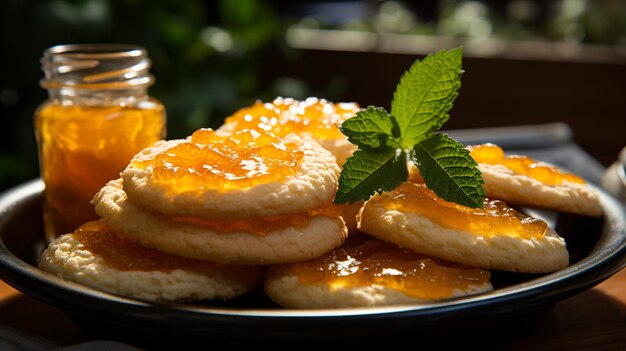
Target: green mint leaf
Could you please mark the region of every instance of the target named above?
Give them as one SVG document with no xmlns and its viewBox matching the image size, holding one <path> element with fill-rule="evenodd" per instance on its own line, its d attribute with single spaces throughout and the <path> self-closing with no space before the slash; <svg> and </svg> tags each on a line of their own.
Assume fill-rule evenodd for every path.
<svg viewBox="0 0 626 351">
<path fill-rule="evenodd" d="M 358 150 L 344 163 L 342 171 L 339 178 L 339 188 L 335 198 L 334 202 L 338 204 L 355 202 L 359 200 L 366 200 L 374 194 L 393 189 L 408 178 L 407 163 L 406 155 L 403 151 L 392 148 L 383 148 L 375 150 Z"/>
<path fill-rule="evenodd" d="M 398 146 L 394 139 L 399 136 L 398 126 L 395 118 L 382 108 L 370 106 L 365 110 L 358 112 L 356 116 L 344 121 L 340 127 L 342 133 L 348 137 L 349 141 L 363 149 L 372 148 L 377 148 L 385 146 Z"/>
<path fill-rule="evenodd" d="M 434 191 L 437 195 L 445 200 L 474 208 L 482 208 L 484 199 L 486 195 L 482 185 L 484 181 L 475 161 L 471 157 L 468 150 L 461 144 L 444 134 L 437 133 L 415 145 L 411 157 L 414 163 L 418 166 L 420 173 L 428 188 Z"/>
<path fill-rule="evenodd" d="M 450 50 L 442 50 L 433 55 L 429 55 L 421 61 L 417 60 L 401 78 L 395 91 L 391 105 L 391 114 L 396 118 L 400 128 L 401 144 L 404 149 L 409 149 L 422 140 L 428 137 L 442 126 L 449 118 L 448 112 L 452 107 L 461 84 L 460 77 L 462 73 L 462 47 Z"/>
<path fill-rule="evenodd" d="M 462 47 L 430 55 L 421 61 L 416 61 L 401 78 L 393 97 L 390 114 L 383 109 L 370 106 L 342 124 L 341 130 L 353 144 L 360 148 L 344 163 L 339 179 L 339 186 L 334 203 L 343 203 L 369 199 L 374 194 L 393 189 L 408 178 L 405 152 L 412 149 L 411 157 L 417 166 L 428 187 L 443 199 L 473 208 L 482 207 L 485 195 L 483 187 L 484 181 L 476 163 L 462 145 L 445 135 L 436 133 L 449 118 L 448 114 L 460 90 L 462 69 Z"/>
</svg>

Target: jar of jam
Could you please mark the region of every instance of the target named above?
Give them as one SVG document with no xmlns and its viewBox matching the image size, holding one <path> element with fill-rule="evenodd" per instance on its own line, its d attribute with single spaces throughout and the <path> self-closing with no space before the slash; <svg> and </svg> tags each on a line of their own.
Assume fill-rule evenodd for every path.
<svg viewBox="0 0 626 351">
<path fill-rule="evenodd" d="M 155 81 L 149 70 L 152 64 L 145 49 L 130 45 L 81 44 L 56 46 L 45 50 L 41 64 L 46 77 L 41 80 L 41 86 L 49 91 L 49 99 L 41 104 L 35 112 L 35 134 L 38 146 L 40 172 L 45 184 L 44 201 L 44 220 L 46 236 L 49 241 L 62 234 L 74 231 L 81 224 L 97 218 L 90 201 L 97 191 L 110 180 L 116 179 L 135 154 L 144 148 L 165 137 L 166 113 L 162 104 L 147 94 L 147 90 Z"/>
</svg>

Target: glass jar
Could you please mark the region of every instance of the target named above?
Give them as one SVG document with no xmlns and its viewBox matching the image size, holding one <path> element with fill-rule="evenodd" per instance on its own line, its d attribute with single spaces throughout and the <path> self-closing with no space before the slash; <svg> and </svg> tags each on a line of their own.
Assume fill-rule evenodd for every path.
<svg viewBox="0 0 626 351">
<path fill-rule="evenodd" d="M 44 201 L 44 220 L 46 236 L 49 241 L 64 233 L 71 232 L 83 223 L 97 218 L 90 201 L 97 191 L 110 180 L 116 179 L 135 154 L 144 148 L 165 137 L 166 114 L 162 103 L 147 95 L 147 89 L 155 80 L 149 72 L 151 63 L 144 48 L 130 45 L 81 44 L 56 46 L 45 50 L 41 65 L 46 77 L 41 80 L 41 86 L 49 91 L 49 99 L 41 104 L 35 112 L 35 134 L 38 146 L 40 172 L 45 184 Z"/>
</svg>

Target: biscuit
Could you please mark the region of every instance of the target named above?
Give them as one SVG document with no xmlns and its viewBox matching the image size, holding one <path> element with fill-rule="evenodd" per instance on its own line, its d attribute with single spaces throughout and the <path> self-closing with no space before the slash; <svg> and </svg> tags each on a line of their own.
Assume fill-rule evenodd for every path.
<svg viewBox="0 0 626 351">
<path fill-rule="evenodd" d="M 553 186 L 545 184 L 526 175 L 517 174 L 512 170 L 502 165 L 480 164 L 478 167 L 485 181 L 484 188 L 488 197 L 501 199 L 512 204 L 537 207 L 595 217 L 601 217 L 603 210 L 598 192 L 586 183 L 582 184 L 566 182 Z"/>
<path fill-rule="evenodd" d="M 174 221 L 135 204 L 128 198 L 122 188 L 122 180 L 118 179 L 110 182 L 97 193 L 92 202 L 95 206 L 96 213 L 111 227 L 122 232 L 130 239 L 151 248 L 178 255 L 198 259 L 204 259 L 229 264 L 243 264 L 256 265 L 280 263 L 310 259 L 321 255 L 341 245 L 347 235 L 347 230 L 340 216 L 333 217 L 322 215 L 313 216 L 301 225 L 281 228 L 263 235 L 242 231 L 223 232 L 182 221 Z"/>
<path fill-rule="evenodd" d="M 156 155 L 184 142 L 181 140 L 159 142 L 137 154 L 121 175 L 124 181 L 124 189 L 129 198 L 134 202 L 152 210 L 170 216 L 189 216 L 202 218 L 229 219 L 274 216 L 300 212 L 315 207 L 331 200 L 336 192 L 339 169 L 332 154 L 320 146 L 315 140 L 291 134 L 285 137 L 283 141 L 296 143 L 304 155 L 298 163 L 296 174 L 288 176 L 280 180 L 239 189 L 193 189 L 193 191 L 171 191 L 170 187 L 155 180 L 152 165 L 144 168 L 137 167 L 132 163 L 153 159 Z"/>
<path fill-rule="evenodd" d="M 518 236 L 511 236 L 506 233 L 492 233 L 488 235 L 477 234 L 462 230 L 447 228 L 424 216 L 413 212 L 387 208 L 384 203 L 401 194 L 397 189 L 373 197 L 365 203 L 359 215 L 359 229 L 363 232 L 419 253 L 458 263 L 494 270 L 528 273 L 545 273 L 561 269 L 569 265 L 569 257 L 564 239 L 548 227 L 544 235 L 525 238 Z"/>
<path fill-rule="evenodd" d="M 65 234 L 54 240 L 42 254 L 39 265 L 41 269 L 65 279 L 100 290 L 123 296 L 152 301 L 181 301 L 222 300 L 230 299 L 244 294 L 256 288 L 260 284 L 263 271 L 263 267 L 247 266 L 232 266 L 215 264 L 214 267 L 204 268 L 202 273 L 186 269 L 177 269 L 165 271 L 157 270 L 146 271 L 138 270 L 120 270 L 110 265 L 100 256 L 90 251 L 72 234 Z"/>
<path fill-rule="evenodd" d="M 370 237 L 357 245 L 386 245 L 385 252 L 370 252 L 360 255 L 353 255 L 350 250 L 356 248 L 350 240 L 340 248 L 332 251 L 322 258 L 311 261 L 271 266 L 266 272 L 264 287 L 265 293 L 275 302 L 283 307 L 302 309 L 365 307 L 424 303 L 491 291 L 493 288 L 489 280 L 490 275 L 488 271 L 470 267 L 464 267 L 436 261 L 400 248 L 392 244 L 384 243 Z M 405 276 L 399 279 L 400 271 L 393 267 L 406 269 L 401 273 L 415 274 L 416 282 L 408 282 Z M 462 280 L 454 280 L 466 273 L 472 278 L 481 277 L 480 281 L 469 280 L 469 284 Z M 332 276 L 331 270 L 341 266 L 341 271 L 336 273 L 341 277 Z M 314 272 L 312 277 L 301 276 L 303 271 Z M 342 250 L 350 252 L 348 256 Z M 321 278 L 316 276 L 321 272 Z"/>
<path fill-rule="evenodd" d="M 348 141 L 347 137 L 341 133 L 338 127 L 345 120 L 355 115 L 361 110 L 357 103 L 332 103 L 324 99 L 311 98 L 301 101 L 279 97 L 269 103 L 257 102 L 251 106 L 242 108 L 227 118 L 224 123 L 217 131 L 225 133 L 231 133 L 246 128 L 258 129 L 272 132 L 280 137 L 292 133 L 313 138 L 336 157 L 337 165 L 343 165 L 346 159 L 351 156 L 357 147 Z"/>
<path fill-rule="evenodd" d="M 500 146 L 490 143 L 476 145 L 469 145 L 470 155 L 476 161 L 485 181 L 484 188 L 488 197 L 500 199 L 512 204 L 537 207 L 595 217 L 601 217 L 603 210 L 599 195 L 596 189 L 587 184 L 585 180 L 573 174 L 564 172 L 556 166 L 521 155 L 507 155 Z"/>
</svg>

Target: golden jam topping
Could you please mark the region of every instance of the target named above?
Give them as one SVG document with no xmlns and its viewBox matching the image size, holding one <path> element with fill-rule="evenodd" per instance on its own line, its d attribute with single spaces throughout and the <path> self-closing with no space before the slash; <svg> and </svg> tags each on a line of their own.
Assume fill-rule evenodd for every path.
<svg viewBox="0 0 626 351">
<path fill-rule="evenodd" d="M 292 264 L 292 269 L 301 283 L 310 285 L 327 284 L 333 289 L 345 287 L 362 287 L 377 284 L 396 290 L 417 298 L 428 299 L 438 299 L 452 297 L 454 290 L 466 290 L 472 285 L 482 285 L 488 283 L 490 279 L 490 272 L 486 270 L 462 265 L 424 256 L 382 241 L 370 238 L 366 239 L 357 237 L 347 241 L 344 245 L 317 259 Z"/>
<path fill-rule="evenodd" d="M 90 252 L 102 258 L 106 264 L 120 271 L 162 271 L 167 272 L 179 269 L 189 270 L 203 274 L 210 274 L 219 264 L 209 261 L 197 260 L 169 254 L 153 249 L 148 248 L 138 243 L 128 240 L 124 236 L 108 227 L 101 219 L 97 221 L 87 222 L 74 231 L 72 235 Z"/>
<path fill-rule="evenodd" d="M 261 132 L 254 130 L 241 130 L 229 136 L 220 136 L 210 129 L 200 129 L 192 134 L 191 139 L 165 151 L 150 160 L 133 163 L 138 167 L 153 166 L 153 178 L 159 182 L 170 184 L 179 192 L 198 190 L 224 190 L 248 188 L 256 185 L 273 182 L 296 173 L 298 165 L 304 154 L 294 142 L 284 142 L 271 133 Z"/>
<path fill-rule="evenodd" d="M 168 217 L 169 221 L 180 222 L 190 224 L 224 233 L 239 231 L 243 231 L 257 235 L 262 236 L 290 227 L 301 228 L 306 227 L 314 216 L 324 216 L 338 218 L 341 214 L 341 208 L 333 203 L 329 203 L 300 213 L 277 216 L 270 216 L 258 218 L 229 220 L 217 219 L 208 219 L 193 217 L 186 217 L 182 216 Z"/>
<path fill-rule="evenodd" d="M 483 209 L 471 208 L 443 200 L 423 184 L 406 182 L 400 185 L 397 189 L 398 195 L 392 198 L 385 198 L 383 204 L 386 209 L 410 212 L 425 216 L 431 221 L 451 229 L 460 230 L 480 235 L 490 236 L 497 234 L 523 238 L 542 237 L 545 233 L 547 225 L 544 221 L 524 215 L 507 206 L 503 201 L 485 199 Z"/>
<path fill-rule="evenodd" d="M 356 115 L 360 108 L 356 103 L 343 103 L 333 104 L 323 99 L 309 98 L 304 101 L 298 101 L 291 98 L 277 98 L 271 103 L 263 103 L 258 101 L 250 107 L 242 108 L 225 120 L 226 124 L 237 123 L 237 130 L 250 129 L 269 131 L 279 136 L 285 136 L 290 133 L 309 133 L 313 138 L 327 140 L 344 138 L 338 127 L 345 120 Z"/>
<path fill-rule="evenodd" d="M 570 173 L 566 173 L 561 171 L 556 167 L 542 162 L 538 162 L 531 158 L 516 155 L 506 156 L 503 150 L 499 146 L 489 143 L 480 145 L 468 146 L 471 156 L 476 162 L 495 165 L 499 164 L 504 166 L 519 174 L 531 177 L 547 185 L 554 186 L 558 185 L 566 181 L 581 184 L 585 184 L 584 180 Z"/>
</svg>

